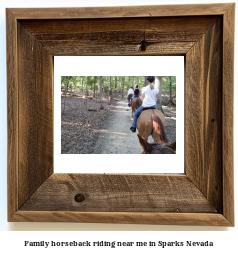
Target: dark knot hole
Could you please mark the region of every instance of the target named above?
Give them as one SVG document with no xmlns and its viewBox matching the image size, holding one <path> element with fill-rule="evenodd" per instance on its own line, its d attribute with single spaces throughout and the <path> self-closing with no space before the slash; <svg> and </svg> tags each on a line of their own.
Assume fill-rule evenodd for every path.
<svg viewBox="0 0 238 254">
<path fill-rule="evenodd" d="M 84 201 L 85 198 L 83 194 L 79 194 L 75 195 L 74 199 L 76 202 L 80 202 Z"/>
<path fill-rule="evenodd" d="M 144 40 L 142 40 L 141 43 L 140 50 L 142 51 L 146 51 L 147 45 L 146 41 Z"/>
</svg>

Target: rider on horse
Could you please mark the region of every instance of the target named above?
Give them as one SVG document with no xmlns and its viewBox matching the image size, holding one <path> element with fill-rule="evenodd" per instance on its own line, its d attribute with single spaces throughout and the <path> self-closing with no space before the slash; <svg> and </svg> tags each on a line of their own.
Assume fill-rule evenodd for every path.
<svg viewBox="0 0 238 254">
<path fill-rule="evenodd" d="M 127 95 L 128 102 L 128 106 L 130 106 L 130 102 L 132 97 L 133 97 L 134 91 L 132 85 L 128 91 L 128 97 Z"/>
<path fill-rule="evenodd" d="M 154 87 L 153 81 L 154 83 L 155 77 L 153 76 L 149 76 L 147 77 L 148 85 L 142 89 L 142 99 L 143 103 L 142 104 L 137 110 L 134 115 L 132 125 L 130 129 L 132 132 L 136 132 L 136 126 L 137 120 L 139 116 L 143 109 L 148 107 L 152 108 L 157 109 L 156 105 L 156 101 L 158 93 L 159 93 L 159 89 Z"/>
<path fill-rule="evenodd" d="M 138 87 L 138 85 L 135 86 L 134 94 L 133 98 L 138 97 L 139 97 L 140 91 Z"/>
</svg>

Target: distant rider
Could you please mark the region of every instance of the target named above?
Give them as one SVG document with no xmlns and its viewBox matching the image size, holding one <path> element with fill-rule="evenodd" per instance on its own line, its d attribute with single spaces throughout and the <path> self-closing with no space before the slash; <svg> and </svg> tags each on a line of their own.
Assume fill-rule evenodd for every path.
<svg viewBox="0 0 238 254">
<path fill-rule="evenodd" d="M 133 98 L 138 97 L 139 97 L 140 91 L 138 87 L 138 85 L 135 86 L 134 94 Z"/>
<path fill-rule="evenodd" d="M 132 85 L 128 91 L 128 97 L 127 95 L 128 102 L 128 106 L 130 106 L 130 102 L 132 97 L 134 93 L 134 92 Z"/>
</svg>

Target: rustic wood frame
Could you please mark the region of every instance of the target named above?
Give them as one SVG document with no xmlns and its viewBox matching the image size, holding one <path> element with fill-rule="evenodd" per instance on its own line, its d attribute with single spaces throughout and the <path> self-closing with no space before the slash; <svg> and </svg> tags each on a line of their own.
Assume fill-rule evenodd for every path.
<svg viewBox="0 0 238 254">
<path fill-rule="evenodd" d="M 234 31 L 235 3 L 227 4 L 150 6 L 82 8 L 14 8 L 6 9 L 7 33 L 7 74 L 8 108 L 8 222 L 90 222 L 113 223 L 139 223 L 144 224 L 234 226 L 233 144 L 233 83 L 234 61 Z M 184 55 L 186 59 L 185 140 L 185 159 L 186 175 L 169 175 L 53 174 L 53 57 L 58 55 Z"/>
</svg>

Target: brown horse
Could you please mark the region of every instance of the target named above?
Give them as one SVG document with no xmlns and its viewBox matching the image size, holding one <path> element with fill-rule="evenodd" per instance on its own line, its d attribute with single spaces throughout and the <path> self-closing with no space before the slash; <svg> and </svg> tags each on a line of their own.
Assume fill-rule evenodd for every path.
<svg viewBox="0 0 238 254">
<path fill-rule="evenodd" d="M 133 113 L 135 113 L 138 108 L 142 105 L 142 100 L 138 97 L 134 97 L 131 102 L 130 105 L 131 103 L 132 111 L 132 116 L 133 118 Z"/>
<path fill-rule="evenodd" d="M 153 143 L 149 143 L 145 140 L 142 138 L 137 134 L 138 137 L 141 145 L 143 149 L 142 155 L 143 154 L 175 154 L 176 148 L 176 141 L 172 142 L 174 143 L 169 144 L 165 142 Z"/>
<path fill-rule="evenodd" d="M 168 140 L 166 136 L 164 127 L 165 121 L 164 115 L 161 111 L 154 109 L 148 109 L 143 111 L 142 112 L 137 121 L 137 127 L 139 135 L 146 141 L 147 141 L 149 136 L 152 135 L 154 142 L 160 142 L 164 141 L 164 142 L 168 143 Z"/>
</svg>

